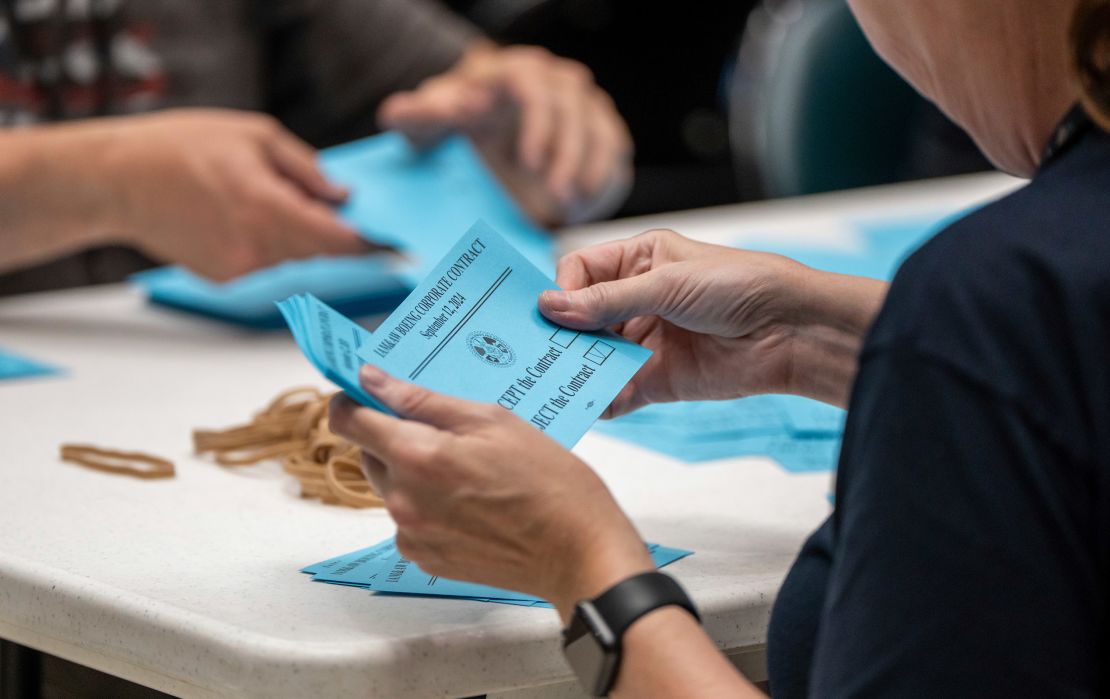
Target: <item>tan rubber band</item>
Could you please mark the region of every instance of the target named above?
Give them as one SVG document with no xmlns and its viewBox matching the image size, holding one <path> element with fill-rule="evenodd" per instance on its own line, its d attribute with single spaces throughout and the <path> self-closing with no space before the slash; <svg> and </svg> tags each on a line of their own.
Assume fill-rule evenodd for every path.
<svg viewBox="0 0 1110 699">
<path fill-rule="evenodd" d="M 142 479 L 153 479 L 172 478 L 175 474 L 174 464 L 168 460 L 152 455 L 136 452 L 129 452 L 99 448 L 89 445 L 65 444 L 60 447 L 60 458 L 64 461 L 80 465 L 93 470 L 119 475 L 125 475 Z M 146 464 L 144 468 L 135 464 Z"/>
<path fill-rule="evenodd" d="M 310 388 L 294 388 L 278 395 L 247 424 L 220 430 L 195 430 L 193 434 L 194 448 L 198 454 L 210 453 L 219 465 L 237 467 L 273 460 L 280 460 L 284 472 L 298 480 L 302 497 L 319 499 L 325 503 L 357 508 L 380 507 L 385 505 L 361 472 L 359 449 L 331 432 L 327 426 L 327 407 L 331 396 Z"/>
</svg>

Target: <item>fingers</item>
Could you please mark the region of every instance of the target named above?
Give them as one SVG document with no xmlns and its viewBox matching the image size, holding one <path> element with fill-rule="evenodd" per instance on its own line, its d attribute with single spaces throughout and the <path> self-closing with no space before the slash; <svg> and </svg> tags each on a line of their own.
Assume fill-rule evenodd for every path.
<svg viewBox="0 0 1110 699">
<path fill-rule="evenodd" d="M 477 417 L 483 417 L 500 408 L 447 396 L 390 376 L 380 369 L 369 364 L 363 366 L 359 376 L 362 387 L 400 417 L 425 423 L 433 427 L 448 430 L 468 424 Z"/>
<path fill-rule="evenodd" d="M 561 258 L 557 265 L 556 283 L 563 289 L 570 291 L 581 289 L 592 284 L 635 276 L 673 261 L 673 256 L 667 253 L 665 242 L 668 237 L 681 237 L 671 231 L 665 230 L 652 230 L 633 237 L 599 244 L 570 253 Z"/>
<path fill-rule="evenodd" d="M 382 462 L 364 450 L 360 456 L 360 463 L 361 469 L 365 477 L 379 497 L 385 499 L 390 491 L 391 487 L 388 469 Z"/>
<path fill-rule="evenodd" d="M 628 130 L 608 95 L 599 90 L 593 90 L 592 104 L 589 115 L 591 137 L 585 160 L 579 174 L 577 184 L 579 192 L 586 198 L 594 198 L 603 194 L 609 188 L 630 185 L 632 166 L 632 142 Z"/>
<path fill-rule="evenodd" d="M 556 279 L 557 285 L 566 290 L 571 291 L 583 288 L 593 283 L 618 279 L 622 277 L 622 269 L 626 268 L 625 259 L 637 253 L 635 239 L 629 239 L 600 244 L 571 253 L 561 258 L 557 264 Z"/>
<path fill-rule="evenodd" d="M 554 196 L 565 206 L 571 204 L 578 196 L 576 184 L 580 176 L 580 171 L 585 160 L 587 148 L 592 145 L 587 127 L 587 101 L 580 85 L 564 77 L 557 83 L 552 95 L 552 117 L 556 124 L 551 145 L 551 163 L 547 173 L 547 184 Z"/>
<path fill-rule="evenodd" d="M 590 284 L 626 278 L 665 266 L 670 263 L 716 255 L 726 250 L 717 246 L 696 242 L 668 229 L 653 229 L 632 237 L 599 244 L 570 253 L 558 261 L 556 281 L 561 288 L 568 290 L 580 289 Z"/>
<path fill-rule="evenodd" d="M 260 238 L 259 244 L 271 264 L 285 259 L 306 257 L 316 255 L 351 255 L 366 254 L 374 248 L 337 215 L 330 206 L 306 197 L 287 182 L 275 180 L 258 185 L 260 192 L 256 205 L 267 208 L 268 212 L 259 215 L 260 225 L 252 232 Z"/>
<path fill-rule="evenodd" d="M 622 389 L 617 396 L 601 415 L 601 419 L 611 419 L 616 418 L 634 411 L 646 405 L 646 403 L 641 394 L 634 379 Z"/>
<path fill-rule="evenodd" d="M 517 142 L 518 158 L 525 168 L 534 173 L 542 173 L 548 164 L 555 127 L 555 117 L 550 91 L 543 85 L 537 82 L 534 75 L 522 73 L 511 73 L 504 76 L 503 88 L 516 103 L 519 115 L 519 130 Z"/>
<path fill-rule="evenodd" d="M 628 278 L 598 283 L 573 291 L 544 291 L 539 300 L 540 312 L 551 321 L 563 326 L 580 330 L 598 330 L 636 317 L 648 315 L 668 316 L 672 308 L 681 283 L 664 269 L 654 270 Z"/>
<path fill-rule="evenodd" d="M 435 431 L 419 423 L 407 421 L 358 404 L 342 393 L 337 393 L 329 403 L 329 428 L 336 434 L 359 446 L 373 459 L 382 464 L 396 463 L 406 444 L 427 442 Z"/>
<path fill-rule="evenodd" d="M 486 91 L 462 76 L 450 73 L 427 81 L 414 91 L 397 93 L 386 100 L 379 109 L 378 120 L 381 128 L 398 130 L 419 146 L 425 146 L 441 139 L 451 131 L 463 127 L 479 113 L 489 108 L 489 96 Z"/>
<path fill-rule="evenodd" d="M 346 189 L 329 181 L 318 166 L 315 151 L 310 146 L 291 134 L 282 130 L 273 133 L 272 137 L 266 140 L 267 153 L 276 169 L 310 196 L 332 204 L 342 203 L 349 196 Z"/>
</svg>

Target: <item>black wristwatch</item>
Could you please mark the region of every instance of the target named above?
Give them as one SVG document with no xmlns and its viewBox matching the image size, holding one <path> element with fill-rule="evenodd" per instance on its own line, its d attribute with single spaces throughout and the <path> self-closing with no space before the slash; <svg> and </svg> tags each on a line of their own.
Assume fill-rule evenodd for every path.
<svg viewBox="0 0 1110 699">
<path fill-rule="evenodd" d="M 597 698 L 607 696 L 616 681 L 621 666 L 623 633 L 639 618 L 661 607 L 676 605 L 686 610 L 700 622 L 700 618 L 694 605 L 680 585 L 668 575 L 655 571 L 635 575 L 613 586 L 592 601 L 582 601 L 577 604 L 573 618 L 563 633 L 564 650 L 567 660 L 585 689 Z"/>
</svg>

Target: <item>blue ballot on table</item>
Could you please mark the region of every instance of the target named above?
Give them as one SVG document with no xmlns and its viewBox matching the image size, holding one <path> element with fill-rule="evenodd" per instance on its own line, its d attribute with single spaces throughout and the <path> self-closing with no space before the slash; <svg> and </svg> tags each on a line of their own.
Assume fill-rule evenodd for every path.
<svg viewBox="0 0 1110 699">
<path fill-rule="evenodd" d="M 58 373 L 58 368 L 0 349 L 0 380 L 44 376 Z"/>
<path fill-rule="evenodd" d="M 385 254 L 353 257 L 322 257 L 291 261 L 249 274 L 227 283 L 214 283 L 201 278 L 183 268 L 174 266 L 152 269 L 132 275 L 131 280 L 146 290 L 152 303 L 258 329 L 280 328 L 286 324 L 274 303 L 295 293 L 310 293 L 325 300 L 343 314 L 357 316 L 390 312 L 411 290 L 411 285 L 400 271 L 395 259 Z"/>
<path fill-rule="evenodd" d="M 392 537 L 372 546 L 307 566 L 301 572 L 313 575 L 313 581 L 368 589 L 379 593 L 463 598 L 479 601 L 528 606 L 550 606 L 547 602 L 528 594 L 434 576 L 427 573 L 401 555 Z M 648 543 L 647 547 L 656 566 L 660 568 L 692 554 L 691 551 Z"/>
<path fill-rule="evenodd" d="M 541 315 L 536 304 L 541 291 L 558 287 L 508 242 L 482 221 L 465 233 L 429 275 L 372 335 L 312 296 L 295 296 L 279 304 L 300 347 L 319 370 L 356 400 L 370 407 L 385 409 L 358 386 L 358 369 L 368 362 L 394 376 L 451 396 L 501 405 L 569 448 L 576 443 L 649 357 L 651 351 L 608 332 L 579 332 L 556 326 Z"/>
</svg>

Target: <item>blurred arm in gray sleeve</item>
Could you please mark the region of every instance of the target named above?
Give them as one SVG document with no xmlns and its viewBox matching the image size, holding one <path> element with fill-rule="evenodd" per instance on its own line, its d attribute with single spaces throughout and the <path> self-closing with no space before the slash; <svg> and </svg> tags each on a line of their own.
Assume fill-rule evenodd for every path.
<svg viewBox="0 0 1110 699">
<path fill-rule="evenodd" d="M 411 89 L 426 78 L 447 70 L 460 58 L 470 44 L 480 39 L 478 30 L 445 7 L 430 0 L 264 0 L 256 5 L 265 29 L 264 64 L 267 83 L 267 110 L 282 120 L 288 127 L 319 148 L 377 132 L 374 115 L 381 101 L 398 90 Z"/>
</svg>

